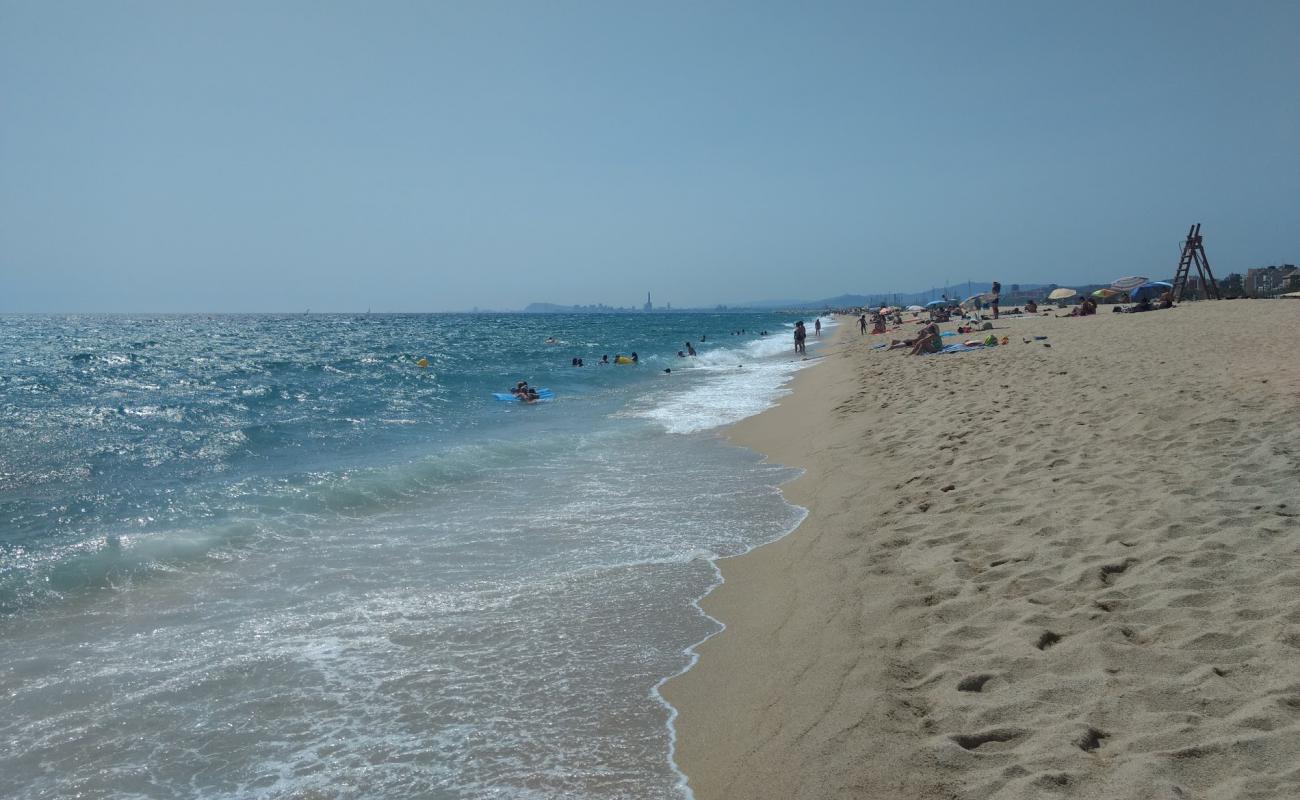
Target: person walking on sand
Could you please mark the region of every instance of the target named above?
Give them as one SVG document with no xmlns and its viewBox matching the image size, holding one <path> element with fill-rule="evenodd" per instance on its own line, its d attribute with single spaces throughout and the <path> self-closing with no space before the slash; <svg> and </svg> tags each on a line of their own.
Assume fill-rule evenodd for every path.
<svg viewBox="0 0 1300 800">
<path fill-rule="evenodd" d="M 816 337 L 820 338 L 822 325 L 821 326 L 820 318 L 816 318 L 814 326 L 815 332 Z"/>
<path fill-rule="evenodd" d="M 795 353 L 802 355 L 806 355 L 806 348 L 805 344 L 806 336 L 806 330 L 803 321 L 801 320 L 796 323 L 794 330 L 794 335 Z"/>
<path fill-rule="evenodd" d="M 858 321 L 860 329 L 860 335 L 866 335 L 867 319 L 865 314 L 862 314 Z"/>
<path fill-rule="evenodd" d="M 991 295 L 990 306 L 993 313 L 993 319 L 998 319 L 999 315 L 999 301 L 1001 285 L 1000 282 L 994 281 L 991 286 L 990 295 Z"/>
</svg>

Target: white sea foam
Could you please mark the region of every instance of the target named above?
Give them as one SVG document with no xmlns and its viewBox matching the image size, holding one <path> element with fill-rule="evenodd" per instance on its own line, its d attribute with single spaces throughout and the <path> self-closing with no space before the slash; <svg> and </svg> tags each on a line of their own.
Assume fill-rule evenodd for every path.
<svg viewBox="0 0 1300 800">
<path fill-rule="evenodd" d="M 701 351 L 697 357 L 683 360 L 683 387 L 656 397 L 639 406 L 635 405 L 626 413 L 632 416 L 654 420 L 671 433 L 686 434 L 727 425 L 766 410 L 789 392 L 786 386 L 795 373 L 814 362 L 795 355 L 793 351 L 792 324 L 783 330 L 740 344 Z M 808 341 L 812 356 L 822 341 L 810 335 Z M 823 322 L 823 328 L 833 327 L 834 323 Z"/>
</svg>

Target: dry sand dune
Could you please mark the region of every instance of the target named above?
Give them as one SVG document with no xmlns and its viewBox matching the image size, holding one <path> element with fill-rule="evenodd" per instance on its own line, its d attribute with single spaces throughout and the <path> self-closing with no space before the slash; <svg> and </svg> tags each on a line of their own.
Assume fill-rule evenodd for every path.
<svg viewBox="0 0 1300 800">
<path fill-rule="evenodd" d="M 868 349 L 873 340 L 845 323 L 825 364 L 801 375 L 786 403 L 733 429 L 734 439 L 808 472 L 785 489 L 792 500 L 810 508 L 806 522 L 790 537 L 722 565 L 726 581 L 703 605 L 729 628 L 702 646 L 699 666 L 667 686 L 666 697 L 680 709 L 678 760 L 700 798 L 1300 798 L 1300 301 L 1223 301 L 1140 315 L 1103 314 L 1085 319 L 1021 318 L 998 323 L 1012 344 L 980 352 L 920 357 Z M 1045 334 L 1051 347 L 1022 339 Z"/>
</svg>

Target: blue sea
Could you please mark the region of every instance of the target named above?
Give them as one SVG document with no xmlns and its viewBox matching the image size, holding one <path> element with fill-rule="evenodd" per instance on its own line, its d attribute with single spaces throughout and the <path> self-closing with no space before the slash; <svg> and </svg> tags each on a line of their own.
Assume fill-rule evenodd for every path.
<svg viewBox="0 0 1300 800">
<path fill-rule="evenodd" d="M 722 439 L 718 428 L 769 407 L 804 361 L 793 356 L 790 315 L 0 315 L 0 798 L 682 798 L 690 795 L 672 761 L 672 711 L 658 696 L 657 685 L 691 665 L 691 647 L 720 628 L 695 604 L 719 579 L 712 559 L 745 551 L 789 532 L 803 516 L 775 488 L 794 474 Z M 491 398 L 520 380 L 555 391 L 555 400 L 527 406 Z M 600 356 L 634 353 L 639 365 L 600 366 Z M 678 358 L 689 340 L 699 356 Z"/>
</svg>

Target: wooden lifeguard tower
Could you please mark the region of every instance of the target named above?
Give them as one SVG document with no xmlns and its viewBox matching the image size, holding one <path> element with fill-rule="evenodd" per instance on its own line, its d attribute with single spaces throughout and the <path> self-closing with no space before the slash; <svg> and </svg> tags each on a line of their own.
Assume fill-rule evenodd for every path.
<svg viewBox="0 0 1300 800">
<path fill-rule="evenodd" d="M 1194 264 L 1200 277 L 1199 283 L 1206 299 L 1220 299 L 1220 293 L 1205 252 L 1200 231 L 1201 223 L 1194 223 L 1191 228 L 1183 245 L 1180 259 L 1173 283 L 1172 295 L 1175 302 L 1181 302 L 1187 285 L 1190 268 Z"/>
</svg>

